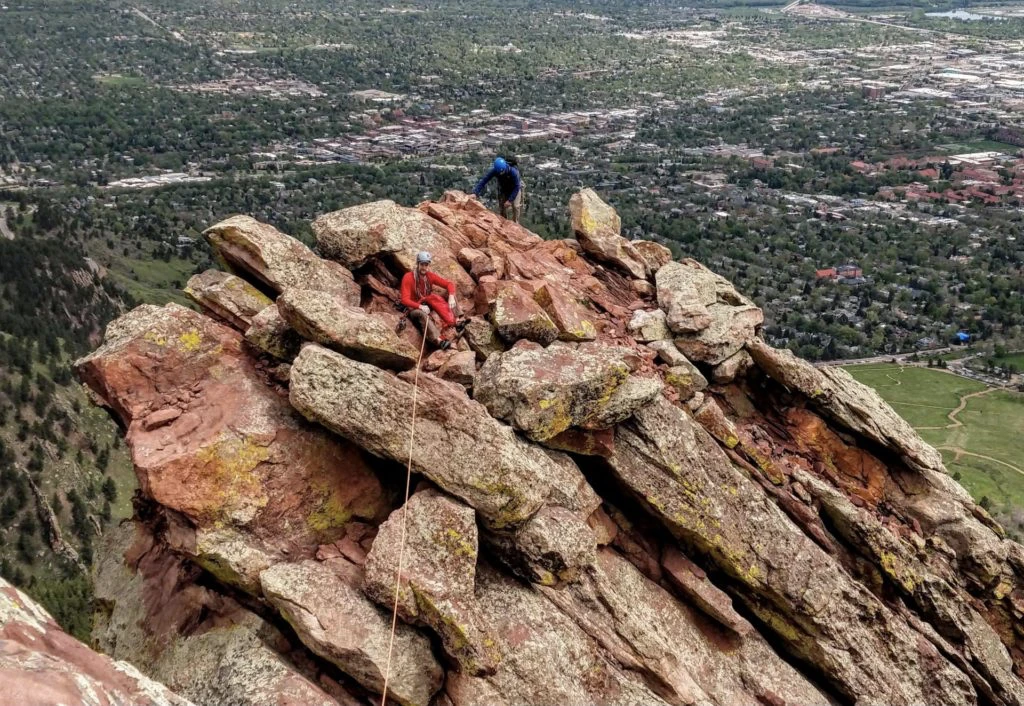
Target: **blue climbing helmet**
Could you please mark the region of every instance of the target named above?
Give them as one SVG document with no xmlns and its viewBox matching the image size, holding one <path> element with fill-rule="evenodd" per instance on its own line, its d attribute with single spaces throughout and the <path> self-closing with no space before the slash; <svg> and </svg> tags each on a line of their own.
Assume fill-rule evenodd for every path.
<svg viewBox="0 0 1024 706">
<path fill-rule="evenodd" d="M 493 166 L 494 170 L 498 171 L 499 173 L 503 173 L 507 171 L 509 167 L 505 159 L 501 157 L 497 157 L 494 161 Z"/>
</svg>

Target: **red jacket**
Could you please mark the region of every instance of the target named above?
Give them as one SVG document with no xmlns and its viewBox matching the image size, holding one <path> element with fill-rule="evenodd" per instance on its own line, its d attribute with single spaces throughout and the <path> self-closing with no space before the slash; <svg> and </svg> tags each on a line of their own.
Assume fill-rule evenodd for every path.
<svg viewBox="0 0 1024 706">
<path fill-rule="evenodd" d="M 434 286 L 446 288 L 450 296 L 456 293 L 455 284 L 428 270 L 425 280 L 418 281 L 419 287 L 417 289 L 417 278 L 414 272 L 409 272 L 404 275 L 401 284 L 401 301 L 403 305 L 412 309 L 419 307 L 423 299 L 431 293 Z"/>
</svg>

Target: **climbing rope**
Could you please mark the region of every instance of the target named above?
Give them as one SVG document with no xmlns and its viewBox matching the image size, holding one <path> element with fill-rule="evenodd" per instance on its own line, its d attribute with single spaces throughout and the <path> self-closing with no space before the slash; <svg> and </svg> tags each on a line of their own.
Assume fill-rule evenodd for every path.
<svg viewBox="0 0 1024 706">
<path fill-rule="evenodd" d="M 396 576 L 392 618 L 387 661 L 381 706 L 385 706 L 391 667 L 394 641 L 396 630 L 401 577 L 404 566 L 404 552 L 406 541 L 406 525 L 407 507 L 410 494 L 411 472 L 415 434 L 419 374 L 427 336 L 426 330 L 424 330 L 414 376 L 414 381 L 412 411 L 412 420 L 409 437 L 409 449 L 406 478 L 405 494 L 402 511 L 401 535 L 398 568 Z"/>
</svg>

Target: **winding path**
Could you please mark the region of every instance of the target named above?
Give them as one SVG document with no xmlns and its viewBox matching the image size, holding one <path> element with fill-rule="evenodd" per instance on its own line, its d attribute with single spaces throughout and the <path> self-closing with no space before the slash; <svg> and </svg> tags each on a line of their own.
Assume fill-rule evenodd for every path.
<svg viewBox="0 0 1024 706">
<path fill-rule="evenodd" d="M 966 408 L 969 399 L 982 396 L 1001 388 L 985 388 L 987 389 L 959 396 L 960 400 L 958 406 L 949 412 L 947 416 L 951 423 L 943 426 L 928 426 L 916 427 L 917 430 L 932 430 L 953 429 L 963 427 L 963 423 L 956 416 Z M 977 455 L 966 452 L 969 455 Z"/>
<path fill-rule="evenodd" d="M 1024 476 L 1024 470 L 1014 465 L 1002 460 L 992 457 L 967 451 L 961 447 L 951 446 L 937 446 L 936 449 L 950 451 L 956 454 L 955 459 L 957 462 L 961 456 L 968 456 L 978 458 L 1002 465 Z"/>
</svg>

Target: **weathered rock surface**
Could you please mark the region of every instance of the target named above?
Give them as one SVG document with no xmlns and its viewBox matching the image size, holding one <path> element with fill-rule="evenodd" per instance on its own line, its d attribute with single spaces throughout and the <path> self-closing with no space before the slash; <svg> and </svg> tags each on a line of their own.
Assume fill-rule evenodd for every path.
<svg viewBox="0 0 1024 706">
<path fill-rule="evenodd" d="M 290 362 L 298 353 L 302 340 L 298 333 L 293 330 L 281 315 L 277 305 L 273 303 L 255 315 L 252 319 L 251 324 L 245 332 L 245 340 L 259 350 L 281 360 Z"/>
<path fill-rule="evenodd" d="M 163 685 L 145 676 L 129 663 L 115 661 L 95 652 L 62 631 L 53 619 L 44 609 L 0 577 L 0 683 L 2 687 L 1 702 L 8 704 L 136 704 L 140 706 L 191 706 L 191 702 L 173 693 Z"/>
<path fill-rule="evenodd" d="M 586 188 L 571 196 L 569 206 L 571 223 L 575 236 L 585 251 L 599 261 L 614 265 L 636 279 L 644 279 L 650 273 L 642 255 L 634 249 L 631 243 L 620 235 L 621 229 L 621 220 L 615 210 L 603 201 L 592 189 Z"/>
<path fill-rule="evenodd" d="M 263 593 L 295 630 L 301 639 L 313 652 L 335 664 L 367 688 L 382 692 L 389 654 L 390 615 L 373 604 L 360 589 L 362 579 L 359 569 L 342 558 L 323 562 L 279 563 L 263 572 L 260 577 Z M 425 706 L 441 685 L 443 671 L 435 659 L 426 636 L 403 624 L 396 625 L 388 694 L 404 706 Z"/>
<path fill-rule="evenodd" d="M 318 544 L 338 536 L 352 517 L 382 520 L 389 508 L 383 488 L 358 449 L 305 422 L 283 398 L 266 385 L 243 348 L 240 334 L 191 310 L 172 304 L 162 307 L 143 305 L 108 325 L 104 346 L 76 363 L 76 371 L 123 423 L 143 495 L 187 518 L 178 547 L 221 578 L 250 591 L 258 591 L 256 572 L 274 555 L 312 553 Z M 148 430 L 145 421 L 152 413 L 170 408 L 182 411 L 168 423 Z"/>
<path fill-rule="evenodd" d="M 853 579 L 797 527 L 753 483 L 737 470 L 714 440 L 679 409 L 664 401 L 640 410 L 632 420 L 618 429 L 615 452 L 607 461 L 615 474 L 688 549 L 706 558 L 731 579 L 745 605 L 777 635 L 793 653 L 815 665 L 839 692 L 854 698 L 883 703 L 972 703 L 976 699 L 968 679 L 904 621 Z M 852 651 L 861 656 L 857 661 L 848 658 Z"/>
<path fill-rule="evenodd" d="M 523 441 L 508 427 L 491 418 L 484 406 L 467 398 L 462 390 L 428 376 L 420 376 L 417 434 L 421 440 L 411 448 L 413 471 L 422 474 L 478 511 L 484 524 L 495 529 L 519 526 L 535 514 L 560 485 L 583 481 L 577 469 L 567 480 L 565 471 L 542 450 Z M 290 394 L 292 404 L 304 414 L 374 454 L 403 462 L 407 461 L 413 390 L 411 383 L 322 348 L 307 345 L 294 362 Z M 564 492 L 575 495 L 577 488 L 571 484 Z"/>
<path fill-rule="evenodd" d="M 367 314 L 362 310 L 313 290 L 289 288 L 285 290 L 277 300 L 279 311 L 287 323 L 305 339 L 334 349 L 354 359 L 386 368 L 402 370 L 415 366 L 420 351 L 407 341 L 400 338 L 386 322 Z"/>
<path fill-rule="evenodd" d="M 217 270 L 208 270 L 190 278 L 184 290 L 185 294 L 202 307 L 241 331 L 246 331 L 258 313 L 273 303 L 269 298 L 242 278 Z"/>
<path fill-rule="evenodd" d="M 278 293 L 289 287 L 309 288 L 338 298 L 355 306 L 360 305 L 360 288 L 354 281 L 350 271 L 337 263 L 319 258 L 298 240 L 286 235 L 269 225 L 261 223 L 250 217 L 239 215 L 226 219 L 204 231 L 205 237 L 219 257 L 239 275 L 247 274 L 267 288 Z"/>
<path fill-rule="evenodd" d="M 546 345 L 556 340 L 559 336 L 559 329 L 539 304 L 522 288 L 513 283 L 501 283 L 497 289 L 495 298 L 490 308 L 489 317 L 498 335 L 509 344 L 524 339 Z"/>
<path fill-rule="evenodd" d="M 637 341 L 643 343 L 667 340 L 673 337 L 667 325 L 665 312 L 660 309 L 652 311 L 637 310 L 626 327 Z"/>
<path fill-rule="evenodd" d="M 592 198 L 576 197 L 579 240 L 545 241 L 457 191 L 411 210 L 381 201 L 320 220 L 321 247 L 357 270 L 359 286 L 340 263 L 324 260 L 271 227 L 238 216 L 209 229 L 208 238 L 236 275 L 278 302 L 211 314 L 247 328 L 246 336 L 183 307 L 141 307 L 110 325 L 102 348 L 77 363 L 76 370 L 122 423 L 141 483 L 135 509 L 142 539 L 98 570 L 96 643 L 201 703 L 353 705 L 381 700 L 403 517 L 409 520 L 399 597 L 401 620 L 391 676 L 393 702 L 439 706 L 478 704 L 974 704 L 1009 706 L 1024 703 L 1024 553 L 943 469 L 940 456 L 873 393 L 837 370 L 818 370 L 758 340 L 762 313 L 726 281 L 690 259 L 675 263 L 662 245 L 621 239 L 615 212 Z M 429 353 L 419 376 L 405 368 L 423 339 L 394 310 L 400 278 L 421 248 L 452 269 L 470 325 L 456 348 Z M 414 494 L 402 510 L 398 494 L 411 443 Z M 415 437 L 410 432 L 417 378 Z"/>
<path fill-rule="evenodd" d="M 497 651 L 495 638 L 483 629 L 484 622 L 474 595 L 479 542 L 473 509 L 457 500 L 436 490 L 428 489 L 416 493 L 381 526 L 366 560 L 364 586 L 369 596 L 390 611 L 393 605 L 399 562 L 403 513 L 408 513 L 405 519 L 407 540 L 405 549 L 398 606 L 400 618 L 409 623 L 425 625 L 440 637 L 446 653 L 458 663 L 461 671 L 478 675 L 494 673 L 501 656 Z"/>
<path fill-rule="evenodd" d="M 920 436 L 871 389 L 853 379 L 846 371 L 838 367 L 817 368 L 798 358 L 790 351 L 771 348 L 760 339 L 748 341 L 747 351 L 762 370 L 782 384 L 800 391 L 820 411 L 846 427 L 898 453 L 907 464 L 919 470 L 944 470 L 940 454 L 921 440 Z"/>
<path fill-rule="evenodd" d="M 508 351 L 489 357 L 478 373 L 474 386 L 474 398 L 486 407 L 491 416 L 508 422 L 535 440 L 541 441 L 550 439 L 573 426 L 581 426 L 598 416 L 608 408 L 616 391 L 630 376 L 629 351 L 604 346 L 587 344 L 576 346 L 555 343 L 546 348 L 536 345 L 519 344 Z"/>
</svg>

